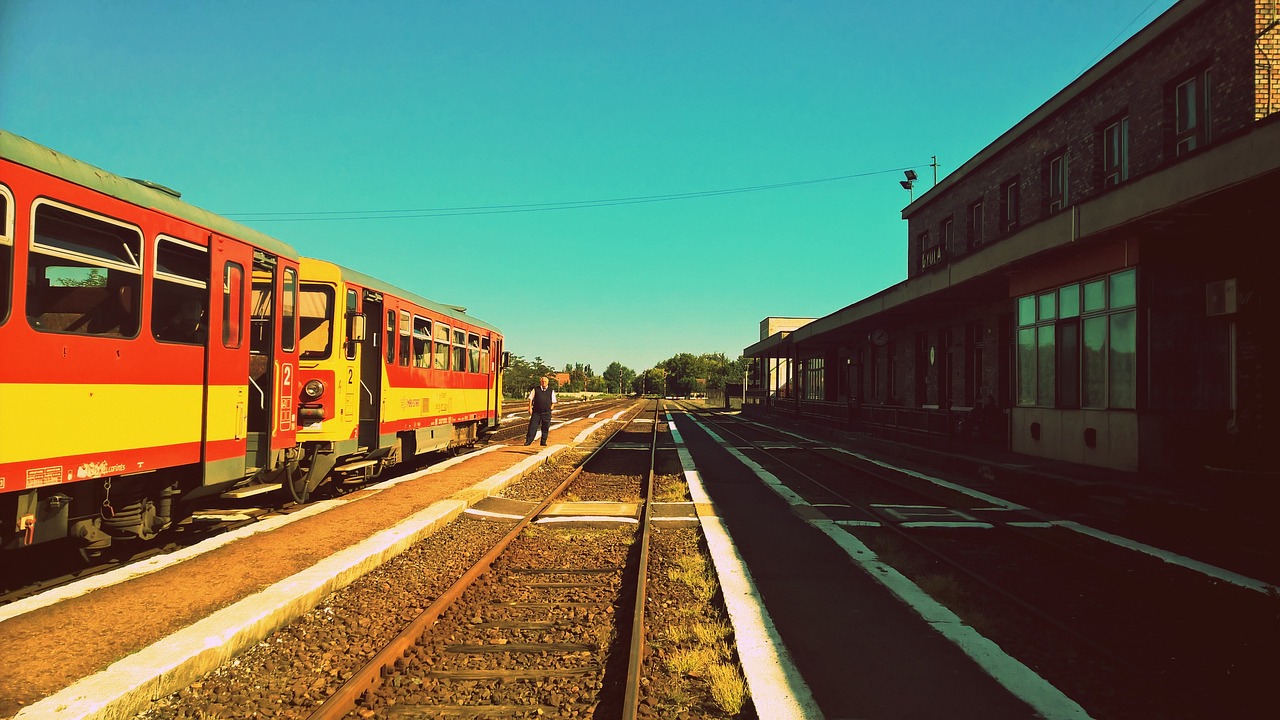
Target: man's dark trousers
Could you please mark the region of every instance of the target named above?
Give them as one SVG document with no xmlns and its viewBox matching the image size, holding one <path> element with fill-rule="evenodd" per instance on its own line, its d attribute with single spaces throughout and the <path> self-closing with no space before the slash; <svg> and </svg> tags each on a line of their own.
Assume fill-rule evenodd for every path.
<svg viewBox="0 0 1280 720">
<path fill-rule="evenodd" d="M 551 418 L 551 411 L 539 412 L 534 411 L 531 415 L 528 427 L 525 445 L 531 444 L 540 429 L 542 439 L 541 444 L 546 446 L 550 428 Z"/>
</svg>

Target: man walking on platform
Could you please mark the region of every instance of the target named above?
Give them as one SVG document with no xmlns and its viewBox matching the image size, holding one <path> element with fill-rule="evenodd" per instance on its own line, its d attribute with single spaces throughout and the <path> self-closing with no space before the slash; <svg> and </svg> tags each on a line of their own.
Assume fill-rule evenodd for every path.
<svg viewBox="0 0 1280 720">
<path fill-rule="evenodd" d="M 532 389 L 529 394 L 530 410 L 530 419 L 524 445 L 530 445 L 540 429 L 541 433 L 541 445 L 546 447 L 550 426 L 552 409 L 556 401 L 555 391 L 548 387 L 548 377 L 544 376 L 539 379 L 539 387 Z"/>
</svg>

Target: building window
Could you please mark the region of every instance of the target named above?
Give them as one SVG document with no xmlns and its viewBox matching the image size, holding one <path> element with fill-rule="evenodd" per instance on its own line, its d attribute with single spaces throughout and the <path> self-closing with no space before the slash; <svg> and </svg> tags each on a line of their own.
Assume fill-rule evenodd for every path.
<svg viewBox="0 0 1280 720">
<path fill-rule="evenodd" d="M 980 246 L 983 241 L 983 232 L 984 228 L 983 219 L 983 203 L 981 199 L 969 205 L 967 212 L 967 248 L 971 250 Z"/>
<path fill-rule="evenodd" d="M 1019 180 L 1015 177 L 1001 186 L 1000 217 L 999 231 L 1003 234 L 1010 233 L 1017 229 L 1019 217 Z"/>
<path fill-rule="evenodd" d="M 804 361 L 804 399 L 809 400 L 825 400 L 824 387 L 824 358 L 810 358 Z"/>
<path fill-rule="evenodd" d="M 939 244 L 944 254 L 951 252 L 951 245 L 953 237 L 953 217 L 948 217 L 942 221 L 939 231 Z"/>
<path fill-rule="evenodd" d="M 1173 143 L 1175 156 L 1180 156 L 1193 151 L 1211 141 L 1210 85 L 1211 75 L 1207 70 L 1182 80 L 1174 85 L 1171 105 L 1173 114 Z"/>
<path fill-rule="evenodd" d="M 1102 184 L 1104 188 L 1116 185 L 1127 180 L 1129 176 L 1129 118 L 1124 117 L 1106 126 L 1102 132 Z"/>
<path fill-rule="evenodd" d="M 1048 160 L 1045 166 L 1046 182 L 1045 200 L 1047 212 L 1051 214 L 1059 211 L 1066 207 L 1068 182 L 1068 164 L 1065 152 L 1061 152 Z"/>
<path fill-rule="evenodd" d="M 1108 276 L 1019 298 L 1017 347 L 1018 369 L 1018 405 L 1026 407 L 1136 409 L 1137 366 L 1136 349 L 1136 270 L 1129 269 Z"/>
</svg>

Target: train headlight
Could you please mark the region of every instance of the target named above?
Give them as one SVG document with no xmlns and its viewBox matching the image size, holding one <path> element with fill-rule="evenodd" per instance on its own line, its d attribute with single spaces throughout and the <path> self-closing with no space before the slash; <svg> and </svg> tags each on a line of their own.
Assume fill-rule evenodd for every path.
<svg viewBox="0 0 1280 720">
<path fill-rule="evenodd" d="M 305 383 L 302 389 L 302 395 L 309 400 L 314 400 L 320 398 L 324 393 L 326 389 L 324 382 L 317 379 L 312 379 Z"/>
</svg>

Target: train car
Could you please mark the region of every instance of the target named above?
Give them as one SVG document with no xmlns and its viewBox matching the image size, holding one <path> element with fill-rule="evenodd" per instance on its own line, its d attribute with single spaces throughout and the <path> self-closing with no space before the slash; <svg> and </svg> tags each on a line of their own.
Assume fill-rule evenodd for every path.
<svg viewBox="0 0 1280 720">
<path fill-rule="evenodd" d="M 293 498 L 302 501 L 329 479 L 339 488 L 365 482 L 390 467 L 430 451 L 452 451 L 472 444 L 498 427 L 501 409 L 502 369 L 506 366 L 502 334 L 495 328 L 466 314 L 464 308 L 439 304 L 345 267 L 317 259 L 301 259 L 299 403 L 297 439 L 304 452 L 303 472 L 293 477 Z"/>
<path fill-rule="evenodd" d="M 172 522 L 180 502 L 252 482 L 268 484 L 297 473 L 298 278 L 300 255 L 287 244 L 181 201 L 178 193 L 155 184 L 116 176 L 0 129 L 0 546 L 10 550 L 70 537 L 92 551 L 118 538 L 150 538 Z"/>
</svg>

